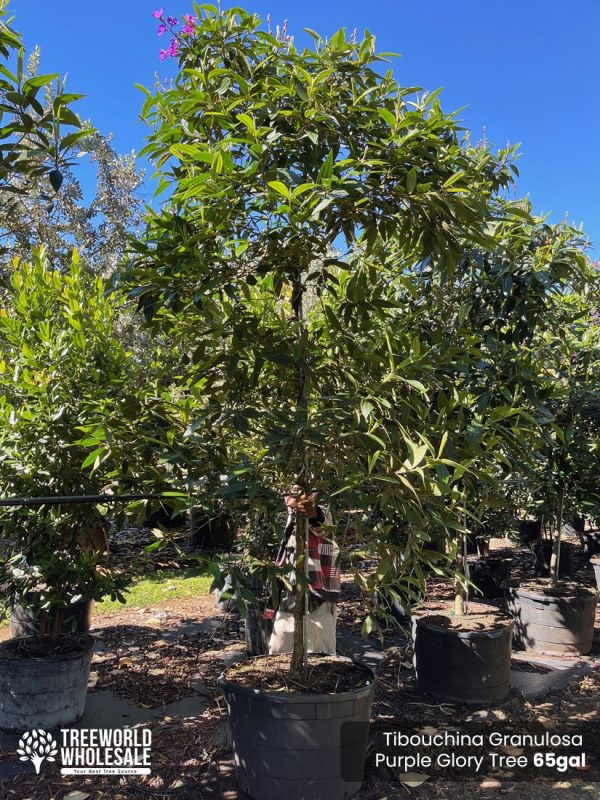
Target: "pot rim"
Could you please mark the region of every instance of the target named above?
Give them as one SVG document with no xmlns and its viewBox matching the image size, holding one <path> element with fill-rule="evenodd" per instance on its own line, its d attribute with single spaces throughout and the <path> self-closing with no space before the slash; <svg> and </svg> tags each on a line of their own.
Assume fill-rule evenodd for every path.
<svg viewBox="0 0 600 800">
<path fill-rule="evenodd" d="M 87 655 L 95 647 L 95 637 L 88 633 L 83 633 L 79 634 L 70 634 L 68 635 L 81 640 L 88 639 L 88 646 L 83 650 L 78 650 L 74 652 L 61 654 L 49 654 L 45 656 L 24 656 L 20 658 L 8 658 L 2 655 L 2 652 L 8 643 L 23 640 L 39 639 L 40 637 L 36 635 L 13 637 L 0 643 L 0 663 L 6 664 L 7 663 L 16 664 L 20 663 L 43 662 L 61 661 L 74 660 Z"/>
<path fill-rule="evenodd" d="M 571 594 L 555 595 L 543 593 L 543 588 L 552 589 L 551 584 L 546 587 L 541 587 L 539 591 L 534 588 L 521 588 L 521 583 L 526 584 L 527 581 L 520 582 L 508 580 L 502 582 L 501 586 L 506 591 L 511 590 L 519 596 L 525 597 L 550 604 L 549 603 L 563 600 L 570 601 L 568 600 L 585 599 L 594 597 L 598 600 L 599 591 L 593 587 L 577 584 L 577 590 Z M 559 590 L 561 583 L 559 580 Z"/>
<path fill-rule="evenodd" d="M 265 654 L 241 659 L 225 669 L 217 679 L 217 683 L 221 689 L 231 689 L 237 694 L 245 696 L 260 696 L 274 703 L 329 703 L 344 702 L 350 699 L 357 699 L 373 691 L 375 684 L 375 674 L 373 669 L 367 664 L 359 660 L 343 656 L 336 656 L 349 663 L 356 664 L 369 672 L 369 682 L 360 687 L 344 692 L 340 692 L 333 694 L 296 694 L 266 691 L 249 686 L 245 686 L 227 677 L 226 673 L 236 664 L 261 658 L 265 658 Z M 332 655 L 330 654 L 314 654 L 309 655 Z"/>
<path fill-rule="evenodd" d="M 509 613 L 501 609 L 497 609 L 498 613 L 506 620 L 506 625 L 488 630 L 461 630 L 440 628 L 427 622 L 428 616 L 434 616 L 434 612 L 428 615 L 418 616 L 414 617 L 417 626 L 422 625 L 439 635 L 455 638 L 472 639 L 478 637 L 489 639 L 490 638 L 500 638 L 506 635 L 506 632 L 512 628 L 514 624 L 514 619 Z M 450 615 L 438 612 L 437 616 L 443 616 L 450 617 Z M 468 612 L 464 617 L 468 619 L 469 615 Z"/>
</svg>

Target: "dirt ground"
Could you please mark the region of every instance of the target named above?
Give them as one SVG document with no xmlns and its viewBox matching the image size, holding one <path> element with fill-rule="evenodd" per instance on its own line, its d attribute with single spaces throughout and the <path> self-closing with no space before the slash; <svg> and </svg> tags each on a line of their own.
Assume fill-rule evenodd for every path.
<svg viewBox="0 0 600 800">
<path fill-rule="evenodd" d="M 90 693 L 108 689 L 144 708 L 159 709 L 172 702 L 196 693 L 204 701 L 201 713 L 192 717 L 169 717 L 153 722 L 152 773 L 149 777 L 124 778 L 61 777 L 58 765 L 48 765 L 42 777 L 21 774 L 6 778 L 0 784 L 0 800 L 132 800 L 139 798 L 194 800 L 200 799 L 245 800 L 234 780 L 232 756 L 227 734 L 225 702 L 215 680 L 223 669 L 223 654 L 244 651 L 244 623 L 238 616 L 217 611 L 212 594 L 186 600 L 168 600 L 146 609 L 128 609 L 94 618 L 93 630 L 102 640 L 105 651 L 93 657 Z M 600 668 L 594 668 L 566 688 L 538 700 L 526 700 L 514 691 L 496 706 L 482 708 L 443 703 L 417 692 L 411 668 L 411 653 L 408 645 L 391 649 L 376 672 L 376 698 L 372 715 L 372 737 L 386 730 L 427 725 L 437 730 L 475 720 L 481 728 L 515 732 L 537 722 L 556 731 L 569 724 L 580 725 L 599 720 Z M 458 772 L 447 779 L 432 778 L 417 786 L 406 786 L 396 771 L 368 764 L 364 784 L 356 800 L 391 800 L 395 798 L 466 800 L 507 796 L 517 800 L 552 797 L 600 800 L 600 783 L 586 782 L 585 770 L 579 779 L 562 780 L 560 775 L 517 782 L 487 776 L 482 779 L 462 780 Z M 345 577 L 338 623 L 357 633 L 364 606 L 359 590 Z M 596 618 L 596 636 L 591 658 L 600 664 L 600 610 Z M 529 554 L 523 549 L 513 552 L 518 569 L 527 570 Z M 188 633 L 185 628 L 210 619 L 215 624 L 212 629 Z M 447 589 L 432 583 L 429 597 L 443 597 Z M 14 752 L 0 750 L 0 761 L 15 760 Z M 165 640 L 165 631 L 177 633 Z"/>
</svg>

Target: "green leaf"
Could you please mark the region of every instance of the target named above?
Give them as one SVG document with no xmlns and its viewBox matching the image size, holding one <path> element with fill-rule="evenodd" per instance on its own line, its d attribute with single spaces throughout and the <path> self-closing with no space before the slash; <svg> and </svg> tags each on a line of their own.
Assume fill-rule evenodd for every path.
<svg viewBox="0 0 600 800">
<path fill-rule="evenodd" d="M 417 181 L 417 172 L 414 166 L 408 173 L 406 183 L 407 187 L 407 191 L 412 194 L 415 188 Z"/>
<path fill-rule="evenodd" d="M 333 175 L 334 157 L 333 150 L 330 150 L 327 157 L 320 168 L 318 178 L 320 183 L 331 179 Z"/>
<path fill-rule="evenodd" d="M 392 112 L 385 108 L 378 108 L 377 111 L 378 115 L 392 128 L 395 128 L 397 124 L 397 120 L 395 115 Z"/>
<path fill-rule="evenodd" d="M 288 187 L 280 181 L 269 181 L 268 183 L 269 187 L 287 199 L 291 198 L 290 197 L 290 193 Z"/>
</svg>

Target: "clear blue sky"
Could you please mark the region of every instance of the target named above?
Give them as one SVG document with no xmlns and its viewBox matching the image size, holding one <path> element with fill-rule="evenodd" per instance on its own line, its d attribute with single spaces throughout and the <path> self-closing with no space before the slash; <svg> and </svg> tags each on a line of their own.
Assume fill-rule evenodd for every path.
<svg viewBox="0 0 600 800">
<path fill-rule="evenodd" d="M 502 147 L 507 141 L 522 143 L 518 194 L 530 194 L 536 212 L 552 212 L 551 220 L 558 221 L 568 213 L 571 222 L 582 223 L 594 242 L 596 258 L 600 252 L 600 220 L 598 198 L 600 183 L 600 6 L 599 0 L 453 0 L 302 0 L 247 0 L 241 5 L 264 16 L 270 12 L 274 22 L 289 19 L 288 30 L 302 43 L 304 26 L 326 35 L 343 26 L 369 30 L 377 36 L 378 49 L 402 53 L 394 68 L 397 79 L 405 85 L 417 85 L 429 89 L 444 87 L 442 102 L 446 111 L 465 106 L 460 116 L 478 139 L 485 128 L 488 140 Z M 103 132 L 113 132 L 118 151 L 141 150 L 145 129 L 138 119 L 142 96 L 133 84 L 152 85 L 155 71 L 165 76 L 173 73 L 173 63 L 160 64 L 157 50 L 166 43 L 156 37 L 156 21 L 150 16 L 153 9 L 164 5 L 165 12 L 176 17 L 193 10 L 186 0 L 123 0 L 119 3 L 89 3 L 73 0 L 11 0 L 10 9 L 28 47 L 38 44 L 42 49 L 42 71 L 68 73 L 70 90 L 84 92 L 87 98 L 79 103 L 79 111 Z M 224 2 L 225 7 L 240 3 Z"/>
</svg>

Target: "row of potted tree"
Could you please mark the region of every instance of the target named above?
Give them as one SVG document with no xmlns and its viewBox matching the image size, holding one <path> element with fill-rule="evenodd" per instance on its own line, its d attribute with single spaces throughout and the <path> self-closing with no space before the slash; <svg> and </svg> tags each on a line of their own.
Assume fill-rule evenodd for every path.
<svg viewBox="0 0 600 800">
<path fill-rule="evenodd" d="M 476 703 L 500 698 L 507 692 L 513 619 L 468 603 L 467 536 L 509 484 L 538 488 L 543 473 L 555 532 L 551 582 L 510 589 L 509 598 L 522 640 L 539 646 L 548 628 L 572 629 L 559 643 L 585 652 L 595 594 L 557 580 L 565 504 L 597 464 L 598 323 L 593 315 L 599 277 L 583 252 L 580 232 L 536 218 L 527 203 L 507 201 L 504 194 L 516 173 L 513 148 L 493 153 L 488 146 L 473 146 L 436 96 L 398 85 L 369 33 L 360 41 L 348 40 L 343 30 L 302 50 L 264 30 L 256 15 L 199 7 L 193 33 L 180 37 L 179 74 L 172 85 L 149 92 L 142 112 L 152 128 L 146 150 L 171 198 L 149 216 L 144 236 L 132 241 L 132 260 L 113 279 L 111 296 L 75 262 L 61 272 L 48 268 L 42 253 L 14 269 L 0 322 L 0 353 L 9 367 L 0 402 L 1 479 L 3 496 L 91 495 L 99 485 L 170 490 L 171 500 L 210 507 L 218 503 L 246 516 L 249 553 L 265 581 L 287 577 L 269 564 L 267 544 L 278 536 L 281 493 L 291 481 L 326 498 L 333 511 L 351 507 L 372 511 L 378 522 L 361 531 L 378 555 L 375 573 L 354 576 L 369 597 L 383 590 L 409 607 L 424 594 L 429 571 L 455 576 L 455 602 L 414 614 L 416 671 L 422 688 L 453 698 Z M 230 711 L 238 782 L 254 798 L 349 797 L 359 789 L 360 773 L 339 773 L 340 726 L 354 721 L 355 738 L 344 746 L 359 767 L 364 759 L 374 682 L 372 673 L 345 661 L 309 657 L 304 641 L 306 531 L 298 530 L 294 650 L 288 659 L 266 659 L 265 668 L 283 691 L 271 692 L 253 682 L 252 665 L 231 667 L 221 681 Z M 56 665 L 79 658 L 79 686 L 89 665 L 91 641 L 63 636 L 65 608 L 106 593 L 121 599 L 127 577 L 110 569 L 95 508 L 85 513 L 55 502 L 3 515 L 4 595 L 10 604 L 34 607 L 44 635 L 3 645 L 9 685 L 0 687 L 0 728 L 25 728 L 23 716 L 5 706 L 4 696 L 26 676 L 22 661 L 37 662 L 42 645 Z M 153 332 L 178 341 L 177 372 L 149 386 L 111 326 L 123 292 L 134 298 Z M 73 701 L 66 716 L 37 719 L 40 726 L 69 723 L 83 710 Z M 446 685 L 440 683 L 439 658 L 447 663 Z M 378 612 L 373 608 L 363 627 L 369 633 Z M 64 684 L 55 679 L 54 695 L 64 694 Z"/>
</svg>

